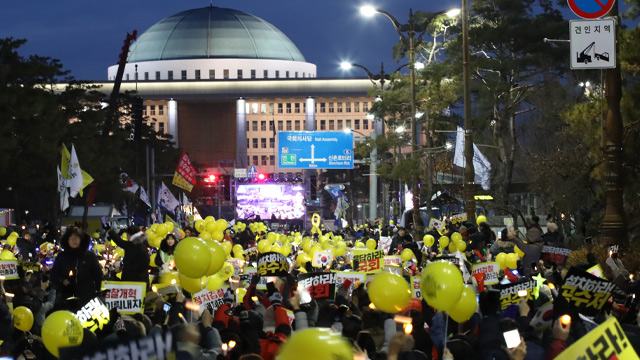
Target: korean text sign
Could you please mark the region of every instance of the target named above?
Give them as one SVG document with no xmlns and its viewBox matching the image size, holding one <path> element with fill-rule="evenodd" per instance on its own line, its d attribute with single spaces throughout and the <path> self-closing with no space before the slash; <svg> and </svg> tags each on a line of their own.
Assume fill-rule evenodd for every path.
<svg viewBox="0 0 640 360">
<path fill-rule="evenodd" d="M 104 303 L 98 296 L 88 302 L 80 309 L 74 315 L 82 324 L 83 327 L 88 329 L 95 333 L 98 330 L 102 330 L 105 325 L 109 323 L 110 317 L 109 310 Z"/>
<path fill-rule="evenodd" d="M 558 355 L 557 359 L 618 359 L 622 360 L 633 359 L 638 359 L 638 355 L 633 349 L 629 340 L 615 317 L 611 317 L 600 325 L 583 336 L 577 341 Z"/>
<path fill-rule="evenodd" d="M 496 262 L 486 262 L 484 263 L 474 264 L 472 270 L 472 275 L 473 284 L 477 286 L 477 282 L 475 276 L 477 274 L 485 274 L 484 283 L 486 285 L 494 285 L 499 283 L 498 274 L 499 276 L 499 264 Z"/>
<path fill-rule="evenodd" d="M 201 315 L 205 309 L 210 310 L 211 314 L 215 314 L 215 312 L 224 302 L 223 298 L 226 288 L 221 288 L 215 291 L 211 291 L 206 289 L 199 292 L 193 295 L 193 302 L 199 306 L 199 314 Z"/>
<path fill-rule="evenodd" d="M 104 289 L 108 289 L 109 291 L 105 297 L 106 305 L 109 310 L 117 308 L 120 313 L 127 314 L 144 313 L 144 304 L 143 300 L 145 296 L 146 288 L 146 283 L 138 282 L 104 281 L 102 287 Z"/>
<path fill-rule="evenodd" d="M 570 253 L 570 249 L 558 247 L 547 246 L 543 246 L 542 251 L 542 259 L 551 262 L 561 265 L 565 265 Z"/>
<path fill-rule="evenodd" d="M 383 267 L 384 261 L 384 254 L 383 250 L 374 250 L 362 253 L 354 254 L 353 258 L 354 264 L 359 272 L 364 272 L 368 273 L 377 272 L 381 272 Z"/>
<path fill-rule="evenodd" d="M 284 255 L 274 252 L 269 252 L 260 255 L 257 266 L 257 274 L 260 276 L 286 276 L 289 269 L 289 265 Z"/>
<path fill-rule="evenodd" d="M 298 290 L 308 291 L 312 298 L 317 299 L 335 299 L 335 291 L 336 273 L 306 273 L 298 275 Z"/>
<path fill-rule="evenodd" d="M 19 277 L 17 267 L 17 261 L 9 260 L 7 261 L 0 261 L 0 275 L 6 277 L 4 278 L 8 280 L 13 279 L 19 279 Z"/>
<path fill-rule="evenodd" d="M 577 268 L 572 267 L 566 276 L 560 290 L 560 294 L 581 313 L 587 316 L 594 316 L 604 305 L 611 296 L 616 287 L 616 285 L 608 281 L 595 276 Z"/>
<path fill-rule="evenodd" d="M 533 300 L 533 298 L 531 290 L 537 285 L 536 281 L 525 281 L 523 282 L 515 283 L 503 285 L 497 285 L 497 287 L 500 291 L 501 310 L 505 310 L 509 305 L 517 304 L 521 301 L 521 297 L 517 293 L 522 290 L 527 290 L 527 300 Z"/>
</svg>

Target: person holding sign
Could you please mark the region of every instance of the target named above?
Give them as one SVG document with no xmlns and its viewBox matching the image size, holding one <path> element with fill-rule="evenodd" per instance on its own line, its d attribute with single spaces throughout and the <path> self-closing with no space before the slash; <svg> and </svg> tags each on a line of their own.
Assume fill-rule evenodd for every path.
<svg viewBox="0 0 640 360">
<path fill-rule="evenodd" d="M 102 269 L 96 257 L 88 248 L 91 240 L 89 234 L 76 227 L 69 227 L 61 239 L 61 248 L 64 250 L 58 254 L 50 273 L 52 285 L 57 289 L 58 303 L 63 302 L 70 298 L 74 297 L 78 298 L 78 304 L 82 305 L 94 298 L 100 290 L 102 280 L 103 280 Z"/>
</svg>

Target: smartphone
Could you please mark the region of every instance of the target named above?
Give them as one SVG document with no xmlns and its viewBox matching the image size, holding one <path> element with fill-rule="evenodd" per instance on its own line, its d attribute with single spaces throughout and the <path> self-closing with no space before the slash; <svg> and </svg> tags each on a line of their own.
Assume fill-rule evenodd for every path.
<svg viewBox="0 0 640 360">
<path fill-rule="evenodd" d="M 270 282 L 267 278 L 267 282 L 268 281 L 266 285 L 267 287 L 267 293 L 270 295 L 277 291 L 275 287 L 274 282 Z"/>
<path fill-rule="evenodd" d="M 518 330 L 514 328 L 514 330 L 507 331 L 503 333 L 503 337 L 504 337 L 507 348 L 511 349 L 517 347 L 521 342 L 521 338 Z"/>
<path fill-rule="evenodd" d="M 168 313 L 170 311 L 171 307 L 172 306 L 168 303 L 164 303 L 163 307 L 163 311 L 164 309 L 165 313 Z"/>
</svg>

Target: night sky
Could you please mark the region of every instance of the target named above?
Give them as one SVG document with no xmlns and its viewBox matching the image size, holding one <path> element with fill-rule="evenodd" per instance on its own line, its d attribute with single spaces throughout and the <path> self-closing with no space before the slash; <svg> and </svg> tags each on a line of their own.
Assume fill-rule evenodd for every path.
<svg viewBox="0 0 640 360">
<path fill-rule="evenodd" d="M 109 1 L 73 0 L 40 1 L 32 0 L 3 0 L 0 14 L 0 37 L 23 38 L 29 40 L 19 51 L 22 56 L 33 54 L 59 59 L 75 79 L 101 81 L 107 79 L 107 67 L 116 63 L 127 32 L 137 29 L 139 34 L 166 17 L 185 10 L 209 6 L 211 1 L 195 0 L 170 1 L 166 0 L 115 0 Z M 242 0 L 214 0 L 212 5 L 240 10 L 264 19 L 283 31 L 298 47 L 308 62 L 317 64 L 318 77 L 365 77 L 364 71 L 355 68 L 347 72 L 340 69 L 339 63 L 346 60 L 363 65 L 378 74 L 381 62 L 385 62 L 385 70 L 390 71 L 398 67 L 391 57 L 393 45 L 399 40 L 390 20 L 381 15 L 365 18 L 359 14 L 359 6 L 367 2 L 359 0 Z M 376 0 L 369 3 L 391 13 L 402 23 L 407 22 L 409 10 L 436 11 L 460 7 L 461 0 L 430 1 L 422 0 Z"/>
</svg>

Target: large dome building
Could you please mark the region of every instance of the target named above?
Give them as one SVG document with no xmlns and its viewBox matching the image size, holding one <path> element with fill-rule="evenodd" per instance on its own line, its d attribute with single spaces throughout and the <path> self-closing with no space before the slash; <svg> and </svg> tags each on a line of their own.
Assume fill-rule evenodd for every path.
<svg viewBox="0 0 640 360">
<path fill-rule="evenodd" d="M 319 186 L 315 182 L 317 170 L 284 169 L 278 168 L 277 133 L 281 131 L 337 131 L 351 129 L 360 137 L 379 129 L 366 115 L 374 99 L 367 94 L 373 85 L 368 79 L 336 79 L 316 77 L 316 65 L 306 61 L 303 55 L 288 37 L 273 25 L 260 18 L 241 11 L 210 6 L 181 12 L 160 21 L 138 36 L 137 40 L 131 45 L 120 91 L 136 91 L 143 99 L 143 113 L 151 127 L 160 132 L 172 135 L 175 144 L 186 150 L 192 162 L 224 176 L 223 181 L 227 189 L 233 188 L 233 171 L 255 166 L 259 172 L 271 174 L 277 179 L 306 177 L 308 198 L 313 199 Z M 115 65 L 108 68 L 108 82 L 102 84 L 106 95 L 111 91 L 119 66 Z"/>
<path fill-rule="evenodd" d="M 316 65 L 306 62 L 302 54 L 289 38 L 274 26 L 261 18 L 236 10 L 210 6 L 181 12 L 162 20 L 141 34 L 131 47 L 124 79 L 135 80 L 137 67 L 138 80 L 158 80 L 245 79 L 310 78 L 316 76 Z M 115 80 L 118 65 L 109 67 L 108 74 L 109 80 Z"/>
</svg>

